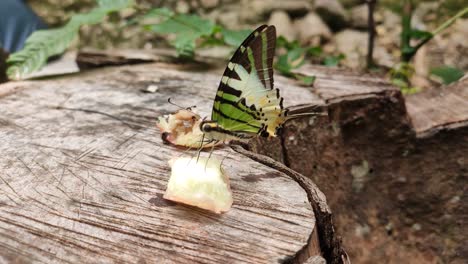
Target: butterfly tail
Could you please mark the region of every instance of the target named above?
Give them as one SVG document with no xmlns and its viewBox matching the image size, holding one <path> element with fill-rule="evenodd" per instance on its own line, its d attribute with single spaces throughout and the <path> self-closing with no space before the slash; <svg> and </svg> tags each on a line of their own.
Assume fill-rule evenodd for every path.
<svg viewBox="0 0 468 264">
<path fill-rule="evenodd" d="M 283 110 L 283 114 L 286 121 L 297 118 L 311 116 L 328 116 L 328 113 L 323 110 L 326 110 L 322 107 L 324 106 L 317 105 L 313 105 L 315 106 L 308 107 L 306 108 L 302 107 L 295 109 L 290 108 L 286 108 Z"/>
<path fill-rule="evenodd" d="M 285 121 L 286 121 L 297 118 L 308 116 L 328 116 L 328 114 L 323 112 L 308 112 L 306 113 L 300 113 L 288 115 L 285 117 Z"/>
</svg>

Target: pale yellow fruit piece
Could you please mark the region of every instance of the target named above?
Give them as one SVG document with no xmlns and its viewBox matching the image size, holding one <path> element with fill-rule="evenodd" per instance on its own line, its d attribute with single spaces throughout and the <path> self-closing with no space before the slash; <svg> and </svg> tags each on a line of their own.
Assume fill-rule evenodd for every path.
<svg viewBox="0 0 468 264">
<path fill-rule="evenodd" d="M 205 209 L 217 213 L 227 212 L 231 207 L 233 202 L 232 193 L 230 188 L 229 177 L 226 175 L 221 167 L 221 162 L 212 156 L 210 159 L 204 157 L 200 157 L 197 163 L 197 158 L 181 157 L 182 158 L 171 159 L 169 162 L 171 166 L 171 174 L 166 191 L 163 197 L 166 199 Z"/>
</svg>

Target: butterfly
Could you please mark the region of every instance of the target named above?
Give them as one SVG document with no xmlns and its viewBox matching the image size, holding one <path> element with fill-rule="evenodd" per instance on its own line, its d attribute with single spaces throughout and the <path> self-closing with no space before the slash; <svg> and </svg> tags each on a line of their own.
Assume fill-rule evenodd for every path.
<svg viewBox="0 0 468 264">
<path fill-rule="evenodd" d="M 288 111 L 283 106 L 283 99 L 278 88 L 274 88 L 273 73 L 273 59 L 275 54 L 276 40 L 276 30 L 274 26 L 262 25 L 252 32 L 237 49 L 228 64 L 224 72 L 216 94 L 212 109 L 211 120 L 203 120 L 200 124 L 200 130 L 204 133 L 203 136 L 210 142 L 228 141 L 234 139 L 240 140 L 253 138 L 258 136 L 267 137 L 275 137 L 281 127 L 288 117 Z"/>
</svg>

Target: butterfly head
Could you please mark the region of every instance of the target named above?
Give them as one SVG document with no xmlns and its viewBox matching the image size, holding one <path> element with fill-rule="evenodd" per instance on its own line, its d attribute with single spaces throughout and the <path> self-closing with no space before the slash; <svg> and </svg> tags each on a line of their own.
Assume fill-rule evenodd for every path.
<svg viewBox="0 0 468 264">
<path fill-rule="evenodd" d="M 208 120 L 203 120 L 200 124 L 200 130 L 205 133 L 209 133 L 217 130 L 219 127 L 218 123 L 216 121 Z"/>
</svg>

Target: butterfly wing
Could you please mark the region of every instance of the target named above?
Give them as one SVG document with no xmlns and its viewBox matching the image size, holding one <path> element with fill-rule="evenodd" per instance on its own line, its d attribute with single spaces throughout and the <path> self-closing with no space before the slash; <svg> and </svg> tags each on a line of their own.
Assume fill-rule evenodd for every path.
<svg viewBox="0 0 468 264">
<path fill-rule="evenodd" d="M 276 31 L 274 26 L 270 26 L 262 25 L 250 34 L 238 48 L 229 62 L 225 70 L 215 97 L 211 119 L 226 130 L 233 132 L 251 133 L 253 137 L 257 134 L 275 136 L 276 128 L 283 122 L 284 114 L 282 103 L 282 99 L 279 95 L 279 89 L 273 89 L 273 59 L 275 51 L 276 41 Z"/>
</svg>

